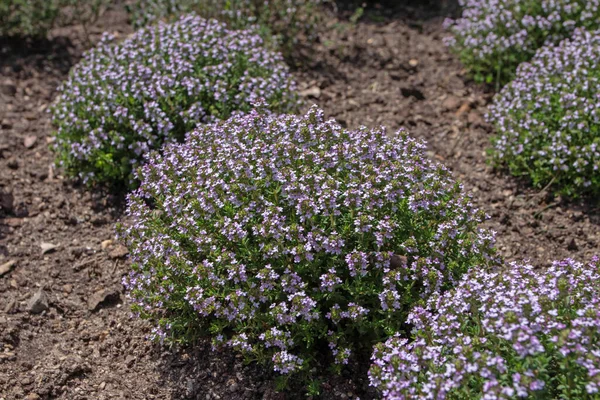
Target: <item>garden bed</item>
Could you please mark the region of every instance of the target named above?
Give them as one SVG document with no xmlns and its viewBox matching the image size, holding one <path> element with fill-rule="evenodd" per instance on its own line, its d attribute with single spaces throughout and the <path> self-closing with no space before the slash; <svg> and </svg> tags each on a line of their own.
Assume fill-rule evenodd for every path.
<svg viewBox="0 0 600 400">
<path fill-rule="evenodd" d="M 15 41 L 0 41 L 0 201 L 10 212 L 0 215 L 0 264 L 9 270 L 0 279 L 0 398 L 119 399 L 211 398 L 232 399 L 285 399 L 287 395 L 276 393 L 268 369 L 246 364 L 233 354 L 209 352 L 210 344 L 173 352 L 145 340 L 150 328 L 145 322 L 132 317 L 120 281 L 128 269 L 125 250 L 114 242 L 114 222 L 120 218 L 123 206 L 120 197 L 76 187 L 53 168 L 53 155 L 47 147 L 52 129 L 47 109 L 55 98 L 56 88 L 89 45 L 84 32 L 79 26 L 52 30 L 49 41 L 25 46 Z M 528 259 L 536 266 L 548 266 L 551 261 L 568 257 L 585 260 L 598 251 L 600 240 L 600 211 L 589 201 L 570 202 L 533 188 L 487 166 L 485 154 L 492 128 L 482 118 L 494 92 L 469 81 L 461 65 L 442 43 L 444 16 L 454 11 L 452 4 L 438 9 L 406 8 L 376 11 L 377 17 L 366 15 L 354 25 L 332 17 L 317 44 L 302 50 L 304 62 L 294 73 L 307 106 L 316 102 L 328 116 L 351 128 L 383 125 L 391 132 L 405 126 L 412 136 L 428 140 L 428 155 L 451 168 L 478 205 L 492 217 L 486 225 L 497 232 L 497 246 L 501 256 L 510 261 Z M 372 398 L 373 392 L 367 389 L 366 365 L 358 376 L 343 375 L 323 383 L 323 398 Z M 97 41 L 104 30 L 123 36 L 132 32 L 123 9 L 110 10 L 89 30 L 91 41 Z M 47 298 L 34 298 L 41 288 Z"/>
</svg>

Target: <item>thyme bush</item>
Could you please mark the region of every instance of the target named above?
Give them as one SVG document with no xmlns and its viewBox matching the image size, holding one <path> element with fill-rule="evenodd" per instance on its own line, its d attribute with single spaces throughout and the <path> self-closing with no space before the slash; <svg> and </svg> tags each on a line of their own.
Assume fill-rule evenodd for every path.
<svg viewBox="0 0 600 400">
<path fill-rule="evenodd" d="M 492 156 L 497 165 L 506 166 L 513 175 L 528 177 L 536 187 L 549 185 L 557 192 L 570 196 L 600 193 L 600 31 L 590 32 L 578 30 L 571 39 L 567 39 L 556 46 L 550 46 L 540 49 L 532 61 L 519 66 L 516 78 L 495 97 L 487 117 L 495 125 L 497 132 L 493 139 Z"/>
<path fill-rule="evenodd" d="M 484 269 L 473 269 L 463 279 L 456 289 L 432 296 L 425 307 L 416 307 L 407 319 L 416 328 L 412 342 L 397 335 L 376 347 L 372 357 L 373 363 L 369 374 L 371 385 L 379 388 L 385 400 L 398 399 L 598 399 L 600 380 L 600 266 L 598 258 L 586 265 L 569 259 L 554 263 L 549 269 L 535 269 L 531 266 L 512 263 L 501 271 L 491 272 Z"/>
<path fill-rule="evenodd" d="M 68 25 L 76 23 L 86 24 L 96 19 L 109 0 L 0 0 L 0 36 L 13 36 L 42 38 L 54 25 Z"/>
<path fill-rule="evenodd" d="M 509 82 L 513 77 L 518 65 L 531 59 L 538 48 L 546 44 L 555 43 L 569 37 L 578 26 L 591 30 L 600 28 L 600 0 L 458 0 L 463 9 L 462 16 L 456 20 L 448 19 L 445 24 L 452 34 L 446 42 L 455 50 L 466 67 L 471 71 L 478 82 L 494 82 L 500 86 Z"/>
<path fill-rule="evenodd" d="M 142 29 L 120 43 L 115 43 L 113 37 L 106 35 L 97 48 L 91 50 L 71 72 L 68 80 L 61 86 L 58 102 L 53 108 L 53 122 L 57 127 L 55 148 L 58 161 L 70 175 L 80 176 L 87 183 L 134 184 L 132 172 L 150 150 L 159 148 L 166 141 L 179 140 L 198 123 L 208 123 L 227 118 L 235 113 L 250 111 L 252 103 L 264 98 L 272 111 L 286 111 L 294 109 L 297 103 L 294 83 L 280 54 L 265 49 L 259 36 L 248 31 L 231 31 L 220 22 L 185 15 L 175 23 L 158 25 Z"/>
<path fill-rule="evenodd" d="M 484 218 L 445 167 L 428 160 L 424 153 L 424 144 L 408 137 L 403 130 L 390 139 L 383 130 L 346 130 L 332 120 L 325 121 L 321 110 L 313 108 L 305 116 L 253 114 L 233 117 L 226 122 L 200 127 L 189 134 L 183 144 L 168 144 L 162 155 L 154 152 L 141 170 L 141 186 L 128 197 L 128 224 L 120 228 L 121 237 L 129 247 L 134 271 L 124 280 L 138 313 L 156 324 L 155 336 L 162 340 L 184 342 L 211 335 L 215 347 L 231 348 L 246 355 L 249 359 L 268 363 L 284 380 L 289 376 L 305 379 L 329 366 L 338 372 L 354 355 L 369 355 L 374 344 L 396 332 L 404 331 L 407 312 L 433 292 L 449 289 L 470 266 L 493 259 L 493 234 L 477 227 Z"/>
<path fill-rule="evenodd" d="M 145 26 L 160 20 L 167 20 L 180 15 L 193 12 L 205 18 L 215 18 L 224 22 L 232 29 L 240 29 L 257 28 L 262 37 L 268 40 L 275 39 L 285 53 L 289 55 L 301 34 L 311 38 L 314 34 L 319 17 L 319 6 L 324 0 L 232 0 L 228 1 L 216 0 L 136 0 L 130 7 L 131 18 L 135 26 Z"/>
</svg>

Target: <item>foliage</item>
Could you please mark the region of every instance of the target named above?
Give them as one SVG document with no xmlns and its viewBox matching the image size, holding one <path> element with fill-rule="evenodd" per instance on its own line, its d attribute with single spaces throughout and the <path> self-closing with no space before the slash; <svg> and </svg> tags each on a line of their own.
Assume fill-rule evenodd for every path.
<svg viewBox="0 0 600 400">
<path fill-rule="evenodd" d="M 571 40 L 564 40 L 560 45 L 541 48 L 532 61 L 521 66 L 514 81 L 505 87 L 494 100 L 487 118 L 496 125 L 497 134 L 493 140 L 493 157 L 497 164 L 506 164 L 513 175 L 529 177 L 536 186 L 553 185 L 558 192 L 572 196 L 584 193 L 600 193 L 600 31 L 590 33 L 578 29 Z"/>
<path fill-rule="evenodd" d="M 270 363 L 277 373 L 302 378 L 329 365 L 337 371 L 356 353 L 369 355 L 373 344 L 404 327 L 407 312 L 432 292 L 449 288 L 473 264 L 493 259 L 493 234 L 477 228 L 484 216 L 476 209 L 446 168 L 425 158 L 423 144 L 408 137 L 402 130 L 392 139 L 382 130 L 347 131 L 332 120 L 324 121 L 322 111 L 312 108 L 305 116 L 269 116 L 257 112 L 200 128 L 189 134 L 184 144 L 167 145 L 162 155 L 155 153 L 141 170 L 142 186 L 128 198 L 128 225 L 120 231 L 130 250 L 134 270 L 125 280 L 138 313 L 156 323 L 156 336 L 164 340 L 189 341 L 210 333 L 215 346 L 236 349 L 252 360 Z"/>
<path fill-rule="evenodd" d="M 463 9 L 462 17 L 455 20 L 449 19 L 445 23 L 454 36 L 447 39 L 447 43 L 457 52 L 465 66 L 471 71 L 478 82 L 495 83 L 502 86 L 511 80 L 518 65 L 531 59 L 537 49 L 548 43 L 556 43 L 572 34 L 576 27 L 591 29 L 600 28 L 600 0 L 458 0 Z"/>
<path fill-rule="evenodd" d="M 269 41 L 273 38 L 280 45 L 285 54 L 290 54 L 300 35 L 313 36 L 318 20 L 318 7 L 323 0 L 187 0 L 137 0 L 130 7 L 131 16 L 134 26 L 143 26 L 161 19 L 167 19 L 183 14 L 193 12 L 205 18 L 215 18 L 224 22 L 232 29 L 239 29 L 258 28 L 259 32 L 263 38 Z"/>
<path fill-rule="evenodd" d="M 43 37 L 51 27 L 57 24 L 61 26 L 76 23 L 88 23 L 97 17 L 108 0 L 0 0 L 0 36 L 22 36 Z"/>
<path fill-rule="evenodd" d="M 444 294 L 432 296 L 426 307 L 415 307 L 408 319 L 415 327 L 414 341 L 410 341 L 396 336 L 376 346 L 372 357 L 373 363 L 369 374 L 372 385 L 382 390 L 384 399 L 587 399 L 597 399 L 600 382 L 600 287 L 598 283 L 600 272 L 598 258 L 594 258 L 588 266 L 570 259 L 555 263 L 549 269 L 535 269 L 528 265 L 511 264 L 504 270 L 492 272 L 481 269 L 472 269 L 456 288 Z"/>
<path fill-rule="evenodd" d="M 70 175 L 78 175 L 88 182 L 104 182 L 112 184 L 133 183 L 132 171 L 150 150 L 159 148 L 165 141 L 179 140 L 198 123 L 207 123 L 226 118 L 234 113 L 249 111 L 252 103 L 264 98 L 272 111 L 285 111 L 295 108 L 297 101 L 292 80 L 280 55 L 265 49 L 259 36 L 248 31 L 230 31 L 221 23 L 196 17 L 186 16 L 171 24 L 162 23 L 139 31 L 119 44 L 113 43 L 113 37 L 106 35 L 97 48 L 86 54 L 82 62 L 73 69 L 68 80 L 60 87 L 60 97 L 53 109 L 54 122 L 58 128 L 55 148 L 59 162 Z"/>
</svg>

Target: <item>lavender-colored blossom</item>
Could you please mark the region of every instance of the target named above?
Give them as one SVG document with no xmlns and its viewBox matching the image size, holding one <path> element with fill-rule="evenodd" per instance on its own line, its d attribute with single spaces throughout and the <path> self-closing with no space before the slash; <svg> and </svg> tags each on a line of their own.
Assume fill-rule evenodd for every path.
<svg viewBox="0 0 600 400">
<path fill-rule="evenodd" d="M 447 19 L 444 24 L 451 32 L 453 36 L 446 38 L 446 43 L 456 50 L 467 67 L 471 69 L 477 79 L 493 81 L 503 84 L 509 82 L 519 64 L 529 60 L 539 48 L 548 43 L 556 43 L 570 36 L 578 26 L 591 30 L 600 28 L 600 0 L 458 0 L 462 8 L 462 16 L 456 20 Z"/>
<path fill-rule="evenodd" d="M 516 78 L 496 96 L 487 117 L 495 125 L 498 132 L 494 140 L 493 155 L 496 161 L 507 165 L 514 175 L 529 177 L 536 186 L 554 185 L 556 190 L 569 195 L 600 192 L 600 31 L 592 32 L 577 30 L 572 38 L 564 41 L 558 45 L 541 48 L 531 62 L 522 64 L 518 69 Z"/>
<path fill-rule="evenodd" d="M 296 105 L 295 86 L 280 54 L 266 49 L 260 36 L 249 31 L 231 31 L 220 22 L 185 15 L 175 23 L 158 25 L 140 30 L 120 43 L 114 43 L 114 37 L 106 34 L 97 47 L 85 54 L 83 60 L 72 70 L 68 80 L 62 84 L 57 104 L 52 109 L 54 124 L 58 127 L 55 146 L 59 162 L 68 172 L 90 182 L 128 183 L 132 178 L 131 173 L 151 150 L 159 148 L 165 142 L 183 139 L 184 135 L 198 124 L 210 123 L 252 109 L 252 104 L 264 100 L 272 111 L 288 111 Z M 229 234 L 232 239 L 238 234 L 233 225 Z"/>
<path fill-rule="evenodd" d="M 390 138 L 383 129 L 348 131 L 332 120 L 325 120 L 322 111 L 314 107 L 304 116 L 262 114 L 261 110 L 191 131 L 183 144 L 168 144 L 162 154 L 153 153 L 141 171 L 141 186 L 128 197 L 128 225 L 120 231 L 129 248 L 134 270 L 124 281 L 139 314 L 162 326 L 170 322 L 170 330 L 163 328 L 166 338 L 191 339 L 202 330 L 221 336 L 218 341 L 271 364 L 278 373 L 309 371 L 317 365 L 346 364 L 352 355 L 371 351 L 365 343 L 406 326 L 404 321 L 411 306 L 431 293 L 450 289 L 472 264 L 494 262 L 493 234 L 477 228 L 486 217 L 477 210 L 447 169 L 424 156 L 424 144 L 409 137 L 404 130 Z M 321 354 L 316 350 L 332 342 L 335 336 L 336 352 Z M 388 306 L 380 297 L 381 293 L 394 292 L 396 302 Z"/>
<path fill-rule="evenodd" d="M 555 262 L 549 269 L 536 269 L 531 266 L 512 263 L 502 270 L 474 269 L 464 277 L 456 288 L 445 293 L 432 296 L 425 307 L 416 307 L 408 317 L 408 322 L 414 325 L 414 339 L 410 341 L 398 335 L 377 346 L 372 356 L 373 363 L 369 373 L 371 385 L 380 389 L 384 399 L 446 399 L 461 398 L 476 399 L 563 398 L 594 399 L 600 380 L 600 266 L 598 258 L 594 258 L 589 265 L 569 260 Z"/>
</svg>

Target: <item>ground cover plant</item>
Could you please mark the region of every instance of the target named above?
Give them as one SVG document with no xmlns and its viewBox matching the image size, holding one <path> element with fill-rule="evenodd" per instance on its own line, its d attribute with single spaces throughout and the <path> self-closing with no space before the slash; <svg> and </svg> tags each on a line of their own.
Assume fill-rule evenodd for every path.
<svg viewBox="0 0 600 400">
<path fill-rule="evenodd" d="M 584 193 L 600 193 L 600 31 L 590 32 L 578 30 L 571 39 L 566 40 L 555 46 L 541 48 L 532 61 L 519 66 L 516 78 L 495 97 L 487 118 L 495 125 L 497 132 L 493 140 L 492 156 L 497 165 L 506 165 L 513 175 L 527 177 L 538 187 L 552 185 L 555 190 L 566 195 L 574 196 Z"/>
<path fill-rule="evenodd" d="M 600 28 L 600 0 L 566 0 L 562 1 L 546 0 L 458 0 L 464 11 L 459 19 L 448 19 L 445 24 L 452 34 L 446 42 L 455 50 L 464 64 L 473 74 L 475 79 L 480 82 L 496 83 L 500 87 L 511 80 L 519 64 L 530 60 L 538 49 L 545 44 L 556 43 L 570 36 L 576 27 L 580 27 L 592 30 Z"/>
<path fill-rule="evenodd" d="M 154 153 L 141 171 L 141 186 L 128 197 L 128 217 L 132 221 L 121 229 L 121 236 L 129 248 L 134 269 L 125 280 L 137 313 L 156 324 L 155 336 L 166 341 L 191 341 L 209 333 L 216 348 L 231 348 L 245 354 L 249 359 L 270 364 L 284 386 L 288 376 L 305 379 L 329 366 L 336 372 L 355 355 L 370 354 L 373 345 L 392 333 L 404 331 L 407 312 L 433 292 L 449 289 L 471 265 L 493 261 L 493 234 L 477 227 L 485 217 L 476 209 L 447 169 L 424 156 L 424 144 L 408 137 L 403 130 L 390 139 L 382 129 L 348 131 L 332 120 L 325 121 L 321 110 L 313 108 L 304 116 L 270 116 L 259 113 L 235 117 L 224 123 L 200 127 L 189 134 L 184 144 L 169 144 L 162 154 Z"/>
<path fill-rule="evenodd" d="M 485 269 L 472 269 L 454 290 L 430 298 L 426 307 L 416 307 L 408 317 L 416 331 L 413 342 L 395 336 L 376 347 L 370 372 L 371 384 L 381 389 L 384 399 L 513 399 L 518 398 L 541 399 L 597 399 L 600 382 L 600 288 L 597 283 L 600 278 L 600 265 L 597 257 L 588 265 L 569 259 L 555 263 L 548 269 L 536 269 L 531 266 L 512 263 L 501 271 L 491 272 Z"/>
<path fill-rule="evenodd" d="M 166 141 L 179 140 L 198 123 L 208 123 L 228 117 L 234 113 L 250 111 L 251 104 L 262 98 L 272 111 L 286 111 L 294 109 L 297 103 L 294 84 L 280 54 L 265 49 L 261 37 L 249 31 L 231 31 L 220 22 L 185 15 L 173 24 L 160 23 L 152 27 L 142 29 L 120 43 L 115 43 L 112 36 L 106 35 L 98 46 L 86 54 L 81 62 L 72 70 L 68 80 L 61 86 L 58 101 L 52 110 L 54 123 L 57 127 L 55 149 L 59 163 L 69 174 L 79 176 L 89 183 L 101 182 L 111 184 L 134 183 L 131 173 L 147 152 L 160 146 Z"/>
<path fill-rule="evenodd" d="M 215 18 L 225 22 L 231 29 L 256 29 L 260 32 L 262 37 L 268 40 L 274 39 L 286 54 L 291 53 L 301 34 L 312 38 L 318 19 L 318 6 L 324 1 L 320 0 L 232 0 L 228 1 L 216 0 L 183 0 L 179 1 L 167 0 L 136 0 L 130 7 L 132 21 L 135 26 L 143 26 L 161 20 L 167 20 L 180 15 L 194 12 L 205 18 Z"/>
<path fill-rule="evenodd" d="M 63 25 L 75 23 L 89 23 L 95 20 L 108 0 L 0 0 L 0 36 L 38 37 L 44 37 L 49 29 L 56 24 Z"/>
</svg>

